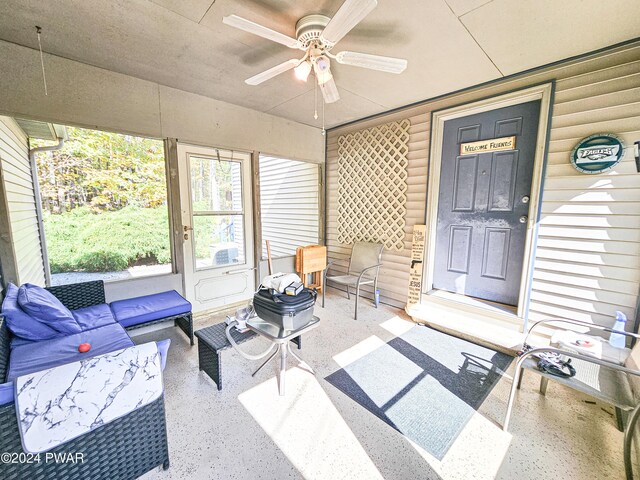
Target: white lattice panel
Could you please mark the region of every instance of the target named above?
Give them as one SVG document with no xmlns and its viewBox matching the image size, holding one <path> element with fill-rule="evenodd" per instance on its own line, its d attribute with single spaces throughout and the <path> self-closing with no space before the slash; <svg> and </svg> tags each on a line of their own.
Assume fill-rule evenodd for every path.
<svg viewBox="0 0 640 480">
<path fill-rule="evenodd" d="M 404 234 L 406 207 L 408 147 L 410 120 L 405 119 L 338 137 L 338 231 L 337 240 L 341 243 L 350 244 L 357 241 L 381 242 L 387 249 L 400 250 L 404 248 Z"/>
</svg>

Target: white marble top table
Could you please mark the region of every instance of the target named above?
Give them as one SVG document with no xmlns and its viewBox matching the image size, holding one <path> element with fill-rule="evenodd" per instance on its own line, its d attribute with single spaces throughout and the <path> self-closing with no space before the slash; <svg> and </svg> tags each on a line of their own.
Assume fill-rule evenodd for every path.
<svg viewBox="0 0 640 480">
<path fill-rule="evenodd" d="M 152 402 L 162 395 L 163 387 L 160 355 L 155 341 L 22 376 L 16 379 L 16 407 L 23 448 L 26 453 L 40 453 L 45 452 Z"/>
</svg>

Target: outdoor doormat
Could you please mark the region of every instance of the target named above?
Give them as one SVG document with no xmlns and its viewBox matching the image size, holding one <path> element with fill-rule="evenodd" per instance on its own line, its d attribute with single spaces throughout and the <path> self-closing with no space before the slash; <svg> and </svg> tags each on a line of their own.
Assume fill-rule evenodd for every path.
<svg viewBox="0 0 640 480">
<path fill-rule="evenodd" d="M 440 461 L 471 417 L 483 402 L 511 362 L 512 357 L 424 326 L 417 325 L 407 332 L 326 377 L 327 381 L 431 454 Z"/>
</svg>

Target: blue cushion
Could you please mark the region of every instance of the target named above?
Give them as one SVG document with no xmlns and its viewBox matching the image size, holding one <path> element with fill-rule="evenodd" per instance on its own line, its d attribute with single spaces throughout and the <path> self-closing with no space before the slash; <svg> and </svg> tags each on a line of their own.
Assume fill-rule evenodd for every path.
<svg viewBox="0 0 640 480">
<path fill-rule="evenodd" d="M 14 382 L 7 382 L 0 385 L 0 405 L 4 405 L 4 404 L 12 402 L 14 399 Z"/>
<path fill-rule="evenodd" d="M 10 348 L 12 349 L 15 347 L 20 345 L 33 343 L 36 341 L 41 341 L 39 340 L 31 340 L 20 337 L 13 335 L 10 341 Z M 57 332 L 56 331 L 56 336 L 62 336 L 64 335 Z"/>
<path fill-rule="evenodd" d="M 14 285 L 9 283 L 6 290 L 4 300 L 2 306 L 2 313 L 6 318 L 7 326 L 15 336 L 28 341 L 35 341 L 44 340 L 57 337 L 61 335 L 58 331 L 49 326 L 38 319 L 29 315 L 23 311 L 18 303 L 18 293 L 19 289 Z"/>
<path fill-rule="evenodd" d="M 100 327 L 105 325 L 112 324 L 116 322 L 110 308 L 107 304 L 100 304 L 74 310 L 71 312 L 82 331 Z"/>
<path fill-rule="evenodd" d="M 190 312 L 192 305 L 174 290 L 166 292 L 111 302 L 110 306 L 117 321 L 125 327 L 136 325 L 147 322 Z"/>
<path fill-rule="evenodd" d="M 20 306 L 25 312 L 41 321 L 60 333 L 67 334 L 73 334 L 82 331 L 69 309 L 64 306 L 53 294 L 41 287 L 27 283 L 20 287 L 18 293 L 18 302 Z"/>
<path fill-rule="evenodd" d="M 13 380 L 19 376 L 64 364 L 81 360 L 135 345 L 123 328 L 116 323 L 108 325 L 67 336 L 60 337 L 42 342 L 37 342 L 15 346 L 11 351 L 9 361 L 9 368 L 6 379 L 8 381 Z M 88 343 L 92 346 L 88 352 L 80 353 L 77 348 L 83 343 Z"/>
<path fill-rule="evenodd" d="M 157 343 L 158 350 L 161 356 L 161 367 L 163 371 L 165 369 L 168 353 L 171 341 L 170 339 L 165 339 L 163 340 L 155 342 Z"/>
<path fill-rule="evenodd" d="M 9 381 L 0 385 L 0 406 L 11 402 L 14 400 L 14 381 Z M 163 371 L 166 366 L 167 359 L 169 347 L 171 342 L 170 339 L 164 339 L 166 340 L 156 341 L 157 345 L 161 358 L 161 367 Z M 102 353 L 108 353 L 107 351 Z"/>
<path fill-rule="evenodd" d="M 108 304 L 100 304 L 71 311 L 72 314 L 78 323 L 82 331 L 88 330 L 110 324 L 116 323 L 115 319 Z M 11 348 L 14 348 L 20 345 L 31 343 L 33 343 L 33 339 L 26 339 L 18 336 L 14 336 L 11 340 Z M 54 331 L 56 337 L 65 335 Z"/>
</svg>

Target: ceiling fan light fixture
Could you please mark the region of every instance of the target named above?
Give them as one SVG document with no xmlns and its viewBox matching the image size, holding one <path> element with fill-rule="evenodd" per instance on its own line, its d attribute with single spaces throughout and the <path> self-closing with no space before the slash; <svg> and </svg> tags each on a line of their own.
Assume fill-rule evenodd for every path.
<svg viewBox="0 0 640 480">
<path fill-rule="evenodd" d="M 336 85 L 334 81 L 327 81 L 326 83 L 320 84 L 320 88 L 322 92 L 325 103 L 333 103 L 340 99 L 340 96 Z"/>
<path fill-rule="evenodd" d="M 333 79 L 333 77 L 330 71 L 326 71 L 328 72 L 323 72 L 317 76 L 318 83 L 319 85 L 323 85 Z"/>
<path fill-rule="evenodd" d="M 223 23 L 244 31 L 286 46 L 306 52 L 302 58 L 288 60 L 244 81 L 250 85 L 258 85 L 293 68 L 296 78 L 306 83 L 313 68 L 316 99 L 318 88 L 322 91 L 324 113 L 324 104 L 334 103 L 341 98 L 331 71 L 330 59 L 340 64 L 348 65 L 397 74 L 403 72 L 407 67 L 407 60 L 403 59 L 348 51 L 341 52 L 336 55 L 330 53 L 333 47 L 376 7 L 378 0 L 343 0 L 342 5 L 332 18 L 318 14 L 311 14 L 300 18 L 296 24 L 296 38 L 290 37 L 272 29 L 235 15 L 230 15 L 223 18 Z"/>
<path fill-rule="evenodd" d="M 312 68 L 311 64 L 307 61 L 303 61 L 298 65 L 294 68 L 294 71 L 296 78 L 304 82 L 306 82 L 310 73 Z"/>
<path fill-rule="evenodd" d="M 329 59 L 325 56 L 320 56 L 314 59 L 314 69 L 317 79 L 319 86 L 324 84 L 333 78 L 330 69 L 330 63 Z"/>
</svg>

